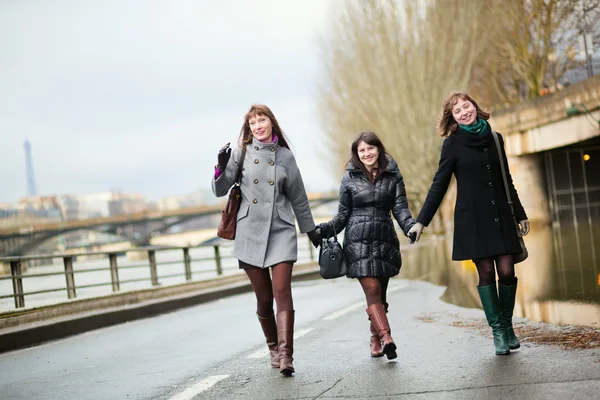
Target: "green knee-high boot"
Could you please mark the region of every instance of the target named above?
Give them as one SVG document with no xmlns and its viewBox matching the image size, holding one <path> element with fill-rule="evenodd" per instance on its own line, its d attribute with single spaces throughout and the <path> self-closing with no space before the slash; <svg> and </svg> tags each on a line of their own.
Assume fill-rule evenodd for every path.
<svg viewBox="0 0 600 400">
<path fill-rule="evenodd" d="M 498 281 L 498 291 L 499 299 L 502 315 L 502 321 L 504 329 L 507 331 L 508 337 L 508 342 L 510 350 L 520 348 L 520 343 L 514 332 L 512 322 L 513 310 L 514 308 L 518 281 L 516 277 L 514 285 L 504 285 Z"/>
<path fill-rule="evenodd" d="M 510 351 L 508 343 L 508 335 L 505 329 L 503 329 L 501 310 L 495 281 L 493 285 L 481 287 L 477 287 L 484 311 L 489 325 L 492 329 L 496 355 L 505 355 L 510 354 Z"/>
</svg>

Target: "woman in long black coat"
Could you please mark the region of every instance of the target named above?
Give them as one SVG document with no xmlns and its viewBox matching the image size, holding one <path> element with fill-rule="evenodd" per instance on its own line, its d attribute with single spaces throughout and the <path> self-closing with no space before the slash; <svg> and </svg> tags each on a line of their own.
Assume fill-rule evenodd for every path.
<svg viewBox="0 0 600 400">
<path fill-rule="evenodd" d="M 514 269 L 515 255 L 522 253 L 518 235 L 527 235 L 530 225 L 509 173 L 502 136 L 498 134 L 501 146 L 502 159 L 500 159 L 488 120 L 489 114 L 481 109 L 467 93 L 457 92 L 450 95 L 444 102 L 438 128 L 440 136 L 445 137 L 442 147 L 439 167 L 417 221 L 410 233 L 415 233 L 418 241 L 424 227 L 430 223 L 444 197 L 453 173 L 457 182 L 457 195 L 454 218 L 453 260 L 474 260 L 479 276 L 478 290 L 488 322 L 493 331 L 496 354 L 509 354 L 510 350 L 521 347 L 512 327 L 512 317 L 516 294 L 517 280 Z M 507 198 L 500 166 L 501 161 L 506 169 L 509 189 L 515 213 L 514 218 Z M 499 285 L 496 289 L 495 268 L 499 278 Z M 514 224 L 519 221 L 520 233 Z"/>
<path fill-rule="evenodd" d="M 328 238 L 333 236 L 332 225 L 336 234 L 345 229 L 344 240 L 344 254 L 348 269 L 347 278 L 358 278 L 366 296 L 367 304 L 367 313 L 371 322 L 371 356 L 376 357 L 386 355 L 388 359 L 397 358 L 396 347 L 390 333 L 390 328 L 386 314 L 388 307 L 386 300 L 386 294 L 389 278 L 398 274 L 402 263 L 399 246 L 399 241 L 390 214 L 397 220 L 405 235 L 415 223 L 409 210 L 403 178 L 395 161 L 387 153 L 380 139 L 372 132 L 362 132 L 352 144 L 352 158 L 348 163 L 341 184 L 338 214 L 328 223 L 318 225 L 317 232 L 323 237 Z"/>
</svg>

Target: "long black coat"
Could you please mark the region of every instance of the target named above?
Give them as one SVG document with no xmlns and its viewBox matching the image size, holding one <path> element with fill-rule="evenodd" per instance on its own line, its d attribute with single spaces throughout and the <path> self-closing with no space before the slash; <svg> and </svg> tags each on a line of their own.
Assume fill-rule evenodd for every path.
<svg viewBox="0 0 600 400">
<path fill-rule="evenodd" d="M 350 162 L 347 166 L 340 188 L 340 200 L 338 214 L 332 219 L 336 234 L 345 228 L 344 243 L 344 254 L 348 268 L 347 277 L 351 278 L 366 277 L 390 277 L 398 274 L 402 263 L 399 247 L 399 241 L 389 212 L 391 212 L 405 234 L 416 223 L 409 210 L 403 178 L 395 161 L 388 156 L 388 164 L 385 170 L 381 172 L 373 182 L 369 180 L 365 173 Z"/>
<path fill-rule="evenodd" d="M 500 166 L 500 161 L 491 130 L 478 137 L 458 128 L 455 134 L 444 140 L 438 169 L 417 221 L 426 226 L 430 223 L 444 197 L 453 173 L 457 181 L 457 195 L 454 216 L 453 260 L 460 260 L 485 258 L 508 254 L 519 254 L 521 250 L 515 225 L 505 191 Z M 503 137 L 498 133 L 510 192 L 517 222 L 527 218 L 512 181 L 506 160 Z"/>
</svg>

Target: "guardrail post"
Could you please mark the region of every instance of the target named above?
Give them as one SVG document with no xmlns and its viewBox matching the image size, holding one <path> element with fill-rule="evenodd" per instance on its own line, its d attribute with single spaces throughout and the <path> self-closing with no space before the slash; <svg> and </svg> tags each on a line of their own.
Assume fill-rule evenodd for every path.
<svg viewBox="0 0 600 400">
<path fill-rule="evenodd" d="M 214 249 L 216 265 L 216 270 L 218 275 L 222 275 L 223 272 L 222 269 L 221 259 L 219 246 L 215 244 Z"/>
<path fill-rule="evenodd" d="M 120 289 L 118 273 L 117 262 L 117 254 L 113 253 L 111 253 L 110 255 L 109 253 L 110 267 L 111 276 L 112 288 L 113 292 L 118 292 Z"/>
<path fill-rule="evenodd" d="M 189 254 L 189 248 L 183 248 L 184 257 L 185 277 L 186 280 L 189 281 L 192 279 L 191 266 L 191 258 Z"/>
<path fill-rule="evenodd" d="M 24 295 L 23 288 L 21 272 L 21 260 L 15 261 L 10 262 L 11 267 L 11 271 L 13 286 L 13 290 L 15 302 L 15 307 L 20 308 L 25 307 Z"/>
<path fill-rule="evenodd" d="M 155 286 L 159 284 L 158 282 L 158 278 L 156 264 L 156 260 L 155 251 L 153 250 L 149 250 L 148 253 L 148 257 L 150 266 L 151 280 L 153 286 Z"/>
<path fill-rule="evenodd" d="M 314 251 L 312 242 L 309 237 L 308 242 L 308 244 L 310 260 L 313 261 L 314 261 Z"/>
<path fill-rule="evenodd" d="M 74 280 L 73 261 L 73 257 L 63 257 L 64 266 L 65 272 L 66 282 L 68 298 L 71 299 L 76 297 L 76 288 Z"/>
</svg>

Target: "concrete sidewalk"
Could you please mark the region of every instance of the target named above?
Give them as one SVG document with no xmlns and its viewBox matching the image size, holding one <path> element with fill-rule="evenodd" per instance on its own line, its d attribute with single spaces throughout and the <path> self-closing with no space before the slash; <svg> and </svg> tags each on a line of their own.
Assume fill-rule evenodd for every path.
<svg viewBox="0 0 600 400">
<path fill-rule="evenodd" d="M 415 399 L 501 399 L 546 400 L 555 399 L 584 400 L 597 398 L 600 391 L 600 342 L 588 343 L 587 348 L 564 348 L 572 336 L 589 335 L 591 341 L 600 338 L 598 330 L 540 323 L 522 319 L 516 321 L 517 334 L 521 335 L 522 347 L 505 356 L 496 356 L 490 330 L 487 326 L 482 310 L 461 308 L 440 300 L 445 288 L 418 281 L 405 281 L 407 285 L 389 295 L 390 310 L 389 317 L 393 336 L 398 346 L 398 358 L 390 361 L 385 358 L 372 358 L 369 354 L 369 324 L 363 305 L 336 319 L 325 318 L 295 328 L 299 330 L 312 329 L 311 333 L 295 341 L 294 364 L 296 371 L 293 378 L 284 378 L 269 366 L 268 356 L 258 360 L 241 356 L 213 366 L 208 373 L 225 378 L 201 395 L 203 399 L 320 399 Z M 181 390 L 167 389 L 156 399 L 170 399 Z M 188 378 L 185 383 L 189 386 L 208 377 L 201 375 Z"/>
<path fill-rule="evenodd" d="M 252 288 L 245 274 L 238 274 L 213 279 L 151 289 L 119 293 L 98 298 L 75 300 L 50 306 L 18 310 L 0 314 L 0 353 L 18 349 L 125 322 L 169 312 L 179 309 L 250 291 Z M 294 265 L 292 281 L 319 278 L 319 268 L 315 263 Z"/>
</svg>

